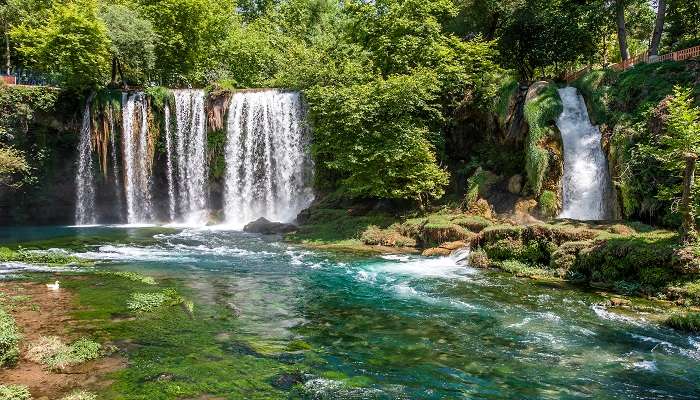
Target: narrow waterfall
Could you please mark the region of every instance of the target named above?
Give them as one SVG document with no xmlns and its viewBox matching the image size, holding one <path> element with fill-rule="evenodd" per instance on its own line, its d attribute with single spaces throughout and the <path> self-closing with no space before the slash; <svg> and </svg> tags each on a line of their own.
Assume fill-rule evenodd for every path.
<svg viewBox="0 0 700 400">
<path fill-rule="evenodd" d="M 208 218 L 207 205 L 208 201 L 208 173 L 206 155 L 207 142 L 206 121 L 206 115 L 204 107 L 204 90 L 174 90 L 176 119 L 175 152 L 177 159 L 177 190 L 172 186 L 174 199 L 183 221 L 188 224 L 205 224 Z"/>
<path fill-rule="evenodd" d="M 268 90 L 257 92 L 237 93 L 233 95 L 229 109 L 227 125 L 227 141 L 225 149 L 225 169 L 224 212 L 226 223 L 237 227 L 263 216 L 269 220 L 286 222 L 294 220 L 299 211 L 308 206 L 313 199 L 313 192 L 310 186 L 311 162 L 308 149 L 309 139 L 305 126 L 302 101 L 298 93 Z"/>
<path fill-rule="evenodd" d="M 153 221 L 153 215 L 151 195 L 151 178 L 148 124 L 148 107 L 144 93 L 139 92 L 134 94 L 123 93 L 122 98 L 123 127 L 122 132 L 122 146 L 124 174 L 124 187 L 127 209 L 127 220 L 128 224 L 149 223 Z"/>
<path fill-rule="evenodd" d="M 563 202 L 563 210 L 559 217 L 581 220 L 602 220 L 610 217 L 609 193 L 611 185 L 606 158 L 602 150 L 600 130 L 591 123 L 583 97 L 579 95 L 575 87 L 567 87 L 558 90 L 563 103 L 563 112 L 558 118 L 556 122 L 562 136 L 564 152 L 564 172 L 562 184 Z"/>
<path fill-rule="evenodd" d="M 81 129 L 79 138 L 78 161 L 78 169 L 76 179 L 76 199 L 75 222 L 78 225 L 87 225 L 96 223 L 95 197 L 95 185 L 92 164 L 92 146 L 91 111 L 90 104 L 92 100 L 92 95 L 87 100 L 84 110 Z"/>
<path fill-rule="evenodd" d="M 117 208 L 116 213 L 122 219 L 124 211 L 123 208 L 122 193 L 123 194 L 120 164 L 118 155 L 119 151 L 117 143 L 117 131 L 115 125 L 115 112 L 113 104 L 111 102 L 107 109 L 108 124 L 110 132 L 111 162 L 113 186 L 115 202 Z"/>
<path fill-rule="evenodd" d="M 173 154 L 172 133 L 171 124 L 170 107 L 167 103 L 164 107 L 164 121 L 165 129 L 166 151 L 166 174 L 168 189 L 168 213 L 170 221 L 174 221 L 176 216 L 175 190 L 174 183 Z"/>
</svg>

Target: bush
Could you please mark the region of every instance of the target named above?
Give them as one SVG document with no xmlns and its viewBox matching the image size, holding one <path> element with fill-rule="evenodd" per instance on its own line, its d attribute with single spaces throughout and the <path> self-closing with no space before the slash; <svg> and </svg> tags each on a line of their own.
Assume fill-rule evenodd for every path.
<svg viewBox="0 0 700 400">
<path fill-rule="evenodd" d="M 664 321 L 664 325 L 681 331 L 688 332 L 696 333 L 700 332 L 700 313 L 692 312 L 693 313 L 679 314 L 673 315 Z"/>
<path fill-rule="evenodd" d="M 81 338 L 69 345 L 64 344 L 58 337 L 52 336 L 50 337 L 42 337 L 29 345 L 26 357 L 30 360 L 37 363 L 48 366 L 51 370 L 61 370 L 73 365 L 80 364 L 87 361 L 99 358 L 101 355 L 102 346 L 98 343 L 86 338 Z"/>
<path fill-rule="evenodd" d="M 186 303 L 186 300 L 173 289 L 166 289 L 160 292 L 146 293 L 133 293 L 127 303 L 127 307 L 133 312 L 151 312 L 163 306 L 172 306 Z"/>
<path fill-rule="evenodd" d="M 361 240 L 364 244 L 371 245 L 379 245 L 393 247 L 412 247 L 416 245 L 416 240 L 409 237 L 404 236 L 396 230 L 399 226 L 393 225 L 386 229 L 382 229 L 375 225 L 371 225 L 361 234 Z"/>
<path fill-rule="evenodd" d="M 22 337 L 16 324 L 14 318 L 1 307 L 0 308 L 0 367 L 11 367 L 15 365 L 18 359 L 19 353 L 19 342 Z"/>
<path fill-rule="evenodd" d="M 554 84 L 549 84 L 536 96 L 528 100 L 524 107 L 524 114 L 529 126 L 529 132 L 527 136 L 525 147 L 525 164 L 528 182 L 531 190 L 536 194 L 540 193 L 544 179 L 549 166 L 549 154 L 547 150 L 542 147 L 542 142 L 553 135 L 553 130 L 550 128 L 554 123 L 556 119 L 563 111 L 563 105 L 558 93 L 557 88 Z"/>
<path fill-rule="evenodd" d="M 27 387 L 22 385 L 0 385 L 0 400 L 31 400 L 32 397 Z"/>
<path fill-rule="evenodd" d="M 481 249 L 472 250 L 469 256 L 469 265 L 473 267 L 480 268 L 485 268 L 489 267 L 490 263 L 487 253 Z"/>
</svg>

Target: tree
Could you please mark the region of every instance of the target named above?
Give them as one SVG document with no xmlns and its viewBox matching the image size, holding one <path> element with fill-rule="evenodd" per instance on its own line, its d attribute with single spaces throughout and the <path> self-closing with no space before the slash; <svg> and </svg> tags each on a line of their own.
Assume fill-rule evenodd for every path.
<svg viewBox="0 0 700 400">
<path fill-rule="evenodd" d="M 625 0 L 615 0 L 616 10 L 617 33 L 619 45 L 620 53 L 623 62 L 629 60 L 629 52 L 627 42 L 627 34 L 625 18 Z"/>
<path fill-rule="evenodd" d="M 664 26 L 664 22 L 666 14 L 666 0 L 658 0 L 657 5 L 657 13 L 654 30 L 652 35 L 649 52 L 650 56 L 657 56 L 662 35 Z"/>
<path fill-rule="evenodd" d="M 40 24 L 25 21 L 11 31 L 12 38 L 17 41 L 19 53 L 30 63 L 43 72 L 57 74 L 66 86 L 77 89 L 96 86 L 103 83 L 109 59 L 110 43 L 105 25 L 97 16 L 97 7 L 94 1 L 87 0 L 78 2 L 58 3 L 52 7 L 47 20 Z"/>
<path fill-rule="evenodd" d="M 112 61 L 111 84 L 115 86 L 117 72 L 119 72 L 123 84 L 126 84 L 123 69 L 127 69 L 127 75 L 138 82 L 145 82 L 149 73 L 154 66 L 155 60 L 155 43 L 157 39 L 150 22 L 140 17 L 137 12 L 123 5 L 115 4 L 105 6 L 99 13 L 107 28 L 111 44 L 110 49 Z"/>
<path fill-rule="evenodd" d="M 669 199 L 676 199 L 680 196 L 680 211 L 682 219 L 682 232 L 687 241 L 697 240 L 697 233 L 695 225 L 695 207 L 692 194 L 695 190 L 695 172 L 697 159 L 700 154 L 700 107 L 693 107 L 692 89 L 686 89 L 676 86 L 673 95 L 666 101 L 668 113 L 665 132 L 660 139 L 658 146 L 644 146 L 643 150 L 658 159 L 666 170 L 682 178 L 682 184 L 665 189 L 660 195 Z"/>
<path fill-rule="evenodd" d="M 311 108 L 310 120 L 314 127 L 313 151 L 322 175 L 339 183 L 352 197 L 365 197 L 399 199 L 413 199 L 423 206 L 429 198 L 441 197 L 448 182 L 447 172 L 437 164 L 432 146 L 428 139 L 430 132 L 424 116 L 431 114 L 437 116 L 439 112 L 433 105 L 438 88 L 436 74 L 423 71 L 409 76 L 392 76 L 385 79 L 380 77 L 370 82 L 342 87 L 317 87 L 306 92 Z"/>
</svg>

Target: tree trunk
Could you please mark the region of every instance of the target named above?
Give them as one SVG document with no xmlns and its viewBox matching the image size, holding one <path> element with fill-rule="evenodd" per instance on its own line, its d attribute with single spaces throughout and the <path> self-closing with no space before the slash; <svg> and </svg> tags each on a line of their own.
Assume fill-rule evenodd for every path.
<svg viewBox="0 0 700 400">
<path fill-rule="evenodd" d="M 696 163 L 698 156 L 692 153 L 687 153 L 685 156 L 686 167 L 684 175 L 683 189 L 683 193 L 681 201 L 682 229 L 684 237 L 687 241 L 691 241 L 697 239 L 697 233 L 695 227 L 692 198 L 692 191 L 694 183 L 694 176 Z"/>
<path fill-rule="evenodd" d="M 616 0 L 617 27 L 618 33 L 618 38 L 620 50 L 622 61 L 626 61 L 629 59 L 629 55 L 627 43 L 627 37 L 625 19 L 625 4 L 624 0 Z"/>
<path fill-rule="evenodd" d="M 666 0 L 658 0 L 658 7 L 655 25 L 655 28 L 652 35 L 649 54 L 652 56 L 657 56 L 663 30 L 666 11 Z"/>
</svg>

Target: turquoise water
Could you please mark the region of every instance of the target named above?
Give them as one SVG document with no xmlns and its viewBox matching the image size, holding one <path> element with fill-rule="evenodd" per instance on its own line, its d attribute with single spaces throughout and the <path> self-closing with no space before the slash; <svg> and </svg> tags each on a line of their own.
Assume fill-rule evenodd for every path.
<svg viewBox="0 0 700 400">
<path fill-rule="evenodd" d="M 568 398 L 620 398 L 625 399 L 698 398 L 700 394 L 700 337 L 683 335 L 649 322 L 643 314 L 623 315 L 604 308 L 600 295 L 471 268 L 451 258 L 428 259 L 416 256 L 364 257 L 312 251 L 286 244 L 273 237 L 261 237 L 231 231 L 96 227 L 92 228 L 24 228 L 0 231 L 0 242 L 42 250 L 63 251 L 99 261 L 102 267 L 136 271 L 183 280 L 192 290 L 198 304 L 217 303 L 238 316 L 235 338 L 284 346 L 299 339 L 311 346 L 314 357 L 285 360 L 304 371 L 303 392 L 307 398 L 349 399 Z M 4 274 L 18 272 L 28 266 L 13 264 L 0 267 Z M 223 297 L 218 295 L 222 290 L 230 295 Z"/>
</svg>

